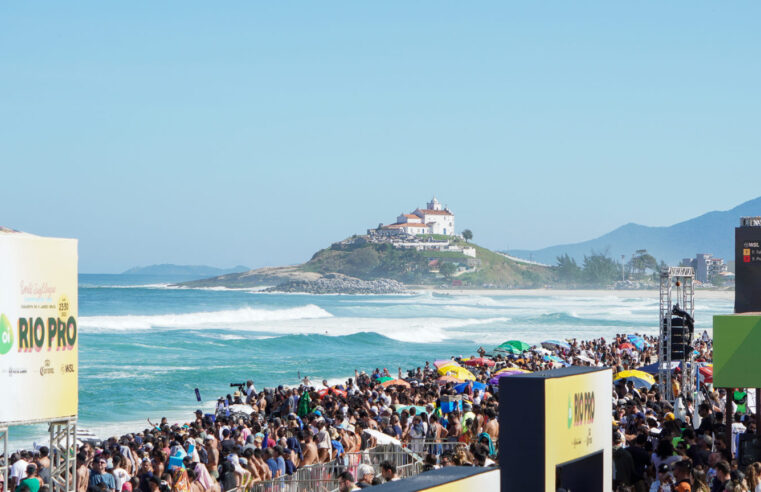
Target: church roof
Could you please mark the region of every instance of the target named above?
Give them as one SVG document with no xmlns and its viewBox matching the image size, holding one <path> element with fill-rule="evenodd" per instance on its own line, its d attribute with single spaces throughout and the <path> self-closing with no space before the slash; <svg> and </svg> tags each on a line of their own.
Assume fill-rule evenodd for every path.
<svg viewBox="0 0 761 492">
<path fill-rule="evenodd" d="M 421 209 L 417 209 L 416 212 L 420 212 L 426 215 L 446 215 L 453 216 L 453 215 L 450 211 L 446 210 L 441 210 Z"/>
<path fill-rule="evenodd" d="M 398 223 L 396 224 L 392 224 L 385 226 L 384 227 L 384 228 L 389 229 L 397 229 L 406 227 L 427 228 L 428 228 L 428 226 L 424 224 L 420 223 Z"/>
</svg>

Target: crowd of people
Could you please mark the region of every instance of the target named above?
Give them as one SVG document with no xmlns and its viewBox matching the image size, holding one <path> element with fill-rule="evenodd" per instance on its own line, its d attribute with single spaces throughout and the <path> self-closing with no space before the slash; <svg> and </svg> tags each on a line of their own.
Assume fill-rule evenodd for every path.
<svg viewBox="0 0 761 492">
<path fill-rule="evenodd" d="M 615 374 L 657 362 L 657 339 L 643 335 L 635 348 L 627 336 L 621 334 L 612 339 L 572 340 L 554 347 L 537 347 L 516 353 L 477 351 L 483 363 L 466 366 L 472 377 L 461 383 L 459 369 L 448 374 L 447 367 L 465 368 L 468 360 L 456 358 L 444 369 L 429 362 L 405 373 L 378 368 L 368 373 L 358 371 L 341 385 L 314 385 L 306 378 L 300 386 L 256 389 L 253 380 L 241 385 L 238 391 L 219 399 L 215 412 L 208 413 L 198 410 L 189 422 L 171 423 L 164 419 L 140 432 L 78 445 L 76 456 L 76 492 L 224 492 L 232 490 L 257 490 L 290 480 L 332 481 L 341 490 L 356 490 L 435 468 L 450 466 L 495 466 L 498 460 L 499 408 L 496 374 L 503 370 L 540 371 L 567 365 L 612 367 Z M 740 434 L 756 432 L 749 405 L 702 381 L 698 400 L 682 393 L 677 376 L 671 382 L 676 401 L 668 402 L 656 386 L 626 378 L 615 381 L 612 397 L 613 429 L 613 478 L 616 491 L 761 491 L 761 462 L 741 469 L 736 456 Z M 49 449 L 43 447 L 34 452 L 20 451 L 10 456 L 11 478 L 8 489 L 17 492 L 44 492 L 50 471 Z M 694 343 L 696 363 L 712 361 L 712 341 L 705 335 Z M 394 459 L 370 460 L 361 458 L 382 445 L 398 450 L 385 456 L 416 456 L 412 461 Z M 726 427 L 723 416 L 732 411 L 734 423 Z M 299 474 L 302 470 L 317 470 L 317 474 Z"/>
</svg>

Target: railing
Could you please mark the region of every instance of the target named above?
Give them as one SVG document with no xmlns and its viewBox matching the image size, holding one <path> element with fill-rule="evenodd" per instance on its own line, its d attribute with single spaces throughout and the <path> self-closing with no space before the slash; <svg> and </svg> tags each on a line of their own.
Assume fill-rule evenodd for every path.
<svg viewBox="0 0 761 492">
<path fill-rule="evenodd" d="M 385 460 L 395 465 L 398 477 L 405 478 L 419 474 L 422 470 L 422 459 L 416 454 L 407 449 L 394 445 L 380 445 L 373 448 L 353 453 L 345 453 L 343 457 L 329 463 L 312 465 L 298 469 L 293 475 L 251 484 L 246 490 L 238 490 L 234 492 L 305 492 L 309 491 L 328 492 L 338 491 L 338 476 L 347 470 L 356 478 L 358 466 L 364 464 L 371 465 L 375 471 L 376 476 L 380 476 L 380 466 Z"/>
<path fill-rule="evenodd" d="M 438 457 L 443 454 L 449 452 L 454 452 L 461 447 L 468 448 L 468 443 L 456 441 L 430 440 L 413 440 L 411 442 L 403 444 L 405 448 L 418 455 L 431 454 Z"/>
</svg>

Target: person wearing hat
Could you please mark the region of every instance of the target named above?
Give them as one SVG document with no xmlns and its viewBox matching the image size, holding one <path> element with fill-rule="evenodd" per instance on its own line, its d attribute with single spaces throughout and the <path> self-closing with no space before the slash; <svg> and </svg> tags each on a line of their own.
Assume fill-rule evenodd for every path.
<svg viewBox="0 0 761 492">
<path fill-rule="evenodd" d="M 662 463 L 656 467 L 657 477 L 655 481 L 651 484 L 650 491 L 657 492 L 671 492 L 674 481 L 669 465 Z"/>
<path fill-rule="evenodd" d="M 634 484 L 635 471 L 633 458 L 627 449 L 623 448 L 623 437 L 618 430 L 613 432 L 613 451 L 612 456 L 614 475 L 614 489 L 621 485 L 628 486 Z"/>
</svg>

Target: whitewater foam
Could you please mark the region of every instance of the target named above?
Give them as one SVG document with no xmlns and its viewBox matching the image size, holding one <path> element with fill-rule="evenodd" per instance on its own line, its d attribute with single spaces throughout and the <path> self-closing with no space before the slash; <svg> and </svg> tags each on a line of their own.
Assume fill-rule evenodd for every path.
<svg viewBox="0 0 761 492">
<path fill-rule="evenodd" d="M 80 325 L 84 332 L 96 333 L 100 331 L 131 331 L 146 330 L 154 328 L 174 329 L 193 328 L 229 328 L 234 329 L 236 325 L 264 322 L 327 318 L 334 316 L 316 305 L 310 304 L 305 306 L 283 309 L 266 309 L 244 308 L 233 310 L 176 314 L 150 315 L 98 316 L 85 316 L 80 318 Z"/>
</svg>

